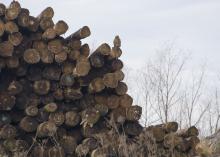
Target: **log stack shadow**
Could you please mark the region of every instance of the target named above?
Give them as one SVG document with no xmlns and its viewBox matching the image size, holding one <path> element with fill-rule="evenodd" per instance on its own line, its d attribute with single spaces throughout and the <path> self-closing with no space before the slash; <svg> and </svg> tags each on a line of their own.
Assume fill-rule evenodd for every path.
<svg viewBox="0 0 220 157">
<path fill-rule="evenodd" d="M 162 145 L 168 150 L 175 145 L 175 149 L 185 152 L 194 149 L 194 145 L 197 141 L 197 134 L 192 136 L 190 130 L 178 134 L 172 133 L 177 130 L 176 123 L 149 127 L 144 129 L 138 122 L 142 113 L 141 107 L 133 104 L 133 100 L 131 96 L 127 94 L 128 87 L 124 82 L 123 63 L 119 58 L 122 54 L 121 41 L 118 35 L 114 38 L 112 47 L 106 43 L 101 44 L 95 51 L 90 54 L 90 48 L 88 44 L 82 42 L 84 38 L 88 37 L 91 33 L 88 26 L 84 26 L 74 33 L 67 37 L 61 36 L 66 33 L 69 27 L 65 21 L 61 20 L 55 23 L 53 20 L 54 12 L 51 7 L 45 8 L 37 17 L 31 16 L 29 10 L 22 7 L 17 1 L 13 1 L 7 8 L 4 4 L 0 4 L 0 156 L 22 156 L 40 157 L 91 156 L 95 157 L 120 156 L 121 144 L 121 140 L 128 146 L 139 148 L 141 139 L 145 139 L 145 132 L 151 132 L 156 141 L 152 140 L 159 146 Z M 126 137 L 124 141 L 121 137 Z M 148 156 L 147 154 L 141 155 Z"/>
</svg>

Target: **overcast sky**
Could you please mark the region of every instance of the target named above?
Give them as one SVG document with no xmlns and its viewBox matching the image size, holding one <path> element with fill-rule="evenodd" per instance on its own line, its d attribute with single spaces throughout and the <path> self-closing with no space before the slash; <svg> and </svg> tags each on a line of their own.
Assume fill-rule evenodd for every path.
<svg viewBox="0 0 220 157">
<path fill-rule="evenodd" d="M 155 53 L 155 49 L 160 48 L 163 43 L 167 41 L 174 41 L 177 46 L 182 49 L 191 53 L 196 62 L 201 60 L 205 60 L 209 66 L 211 73 L 220 70 L 220 16 L 220 0 L 20 0 L 19 2 L 25 7 L 29 8 L 32 15 L 37 15 L 47 6 L 52 6 L 55 11 L 54 21 L 62 19 L 68 23 L 70 28 L 66 36 L 80 28 L 81 26 L 88 25 L 91 29 L 92 35 L 84 41 L 90 43 L 91 47 L 95 47 L 103 42 L 111 43 L 115 35 L 120 35 L 122 40 L 124 54 L 122 58 L 128 65 L 134 68 L 142 66 L 145 61 Z M 9 4 L 10 0 L 3 0 L 4 3 Z"/>
</svg>

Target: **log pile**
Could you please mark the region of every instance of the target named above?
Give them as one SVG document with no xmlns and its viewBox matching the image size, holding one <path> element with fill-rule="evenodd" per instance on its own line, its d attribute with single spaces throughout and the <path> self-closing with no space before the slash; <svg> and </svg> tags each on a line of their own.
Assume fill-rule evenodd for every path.
<svg viewBox="0 0 220 157">
<path fill-rule="evenodd" d="M 157 156 L 160 157 L 164 157 L 162 156 L 169 157 L 192 157 L 196 155 L 196 147 L 197 145 L 200 141 L 198 137 L 199 133 L 198 129 L 194 126 L 190 127 L 187 129 L 178 130 L 178 123 L 174 122 L 170 122 L 162 125 L 158 125 L 146 128 L 145 132 L 148 132 L 152 134 L 156 142 L 157 148 Z M 139 135 L 142 136 L 144 135 Z"/>
<path fill-rule="evenodd" d="M 127 94 L 128 86 L 123 82 L 124 74 L 122 71 L 123 63 L 119 58 L 122 54 L 120 37 L 116 36 L 113 41 L 113 46 L 111 47 L 106 43 L 101 44 L 95 51 L 90 54 L 90 49 L 88 43 L 82 43 L 82 40 L 91 34 L 89 27 L 85 26 L 81 28 L 74 33 L 67 37 L 62 36 L 67 32 L 68 27 L 67 23 L 61 20 L 55 23 L 53 20 L 54 12 L 52 8 L 48 7 L 41 12 L 37 17 L 31 16 L 28 9 L 22 8 L 17 1 L 13 1 L 7 8 L 4 4 L 0 4 L 0 156 L 27 157 L 78 157 L 82 156 L 103 157 L 115 157 L 119 156 L 124 157 L 130 156 L 145 157 L 159 157 L 171 156 L 170 152 L 177 153 L 176 157 L 185 157 L 189 154 L 194 152 L 195 146 L 198 142 L 198 131 L 194 126 L 187 130 L 177 131 L 178 127 L 177 123 L 173 122 L 166 124 L 143 128 L 138 121 L 141 116 L 142 110 L 140 106 L 134 105 L 132 97 Z"/>
<path fill-rule="evenodd" d="M 124 134 L 122 135 L 117 133 L 117 131 L 111 131 L 96 135 L 94 137 L 97 141 L 101 141 L 101 147 L 96 148 L 92 153 L 93 157 L 95 157 L 99 155 L 107 157 L 109 153 L 114 156 L 116 154 L 117 157 L 128 157 L 132 156 L 139 157 L 193 157 L 200 154 L 197 153 L 197 145 L 200 141 L 198 137 L 198 132 L 197 128 L 193 126 L 188 128 L 189 129 L 178 130 L 178 124 L 175 122 L 169 122 L 166 124 L 151 126 L 143 129 L 138 129 L 136 122 L 132 123 L 128 123 L 124 125 Z M 129 130 L 126 130 L 126 126 L 129 126 Z"/>
<path fill-rule="evenodd" d="M 134 105 L 131 97 L 127 93 L 127 85 L 123 82 L 124 74 L 122 71 L 123 63 L 119 58 L 122 54 L 120 36 L 115 37 L 112 48 L 106 43 L 101 44 L 91 55 L 88 43 L 82 43 L 82 39 L 88 37 L 91 33 L 88 26 L 84 26 L 74 33 L 67 37 L 62 36 L 67 32 L 68 28 L 67 23 L 61 20 L 57 22 L 53 21 L 54 12 L 52 8 L 48 7 L 41 12 L 37 17 L 31 16 L 28 9 L 22 7 L 17 1 L 13 1 L 7 8 L 4 4 L 0 4 L 0 156 L 8 155 L 11 156 L 23 156 L 41 157 L 46 156 L 76 156 L 76 147 L 79 151 L 81 146 L 89 152 L 97 147 L 96 141 L 90 138 L 95 134 L 109 131 L 112 127 L 108 121 L 113 121 L 117 123 L 117 127 L 127 123 L 129 133 L 129 123 L 137 123 L 141 115 L 141 107 Z"/>
</svg>

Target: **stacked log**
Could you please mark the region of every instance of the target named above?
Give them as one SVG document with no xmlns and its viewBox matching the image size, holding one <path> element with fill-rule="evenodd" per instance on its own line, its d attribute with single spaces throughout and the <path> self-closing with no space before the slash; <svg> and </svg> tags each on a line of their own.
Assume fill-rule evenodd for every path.
<svg viewBox="0 0 220 157">
<path fill-rule="evenodd" d="M 178 130 L 178 123 L 174 122 L 169 122 L 166 124 L 159 125 L 148 127 L 145 131 L 151 133 L 154 138 L 156 142 L 157 146 L 158 155 L 156 156 L 160 157 L 164 156 L 166 154 L 167 157 L 170 156 L 187 157 L 191 157 L 196 155 L 196 147 L 199 142 L 200 142 L 199 137 L 198 138 L 199 133 L 198 129 L 194 126 L 192 126 L 187 129 Z"/>
<path fill-rule="evenodd" d="M 83 143 L 77 146 L 76 152 L 80 155 L 83 156 L 90 154 L 92 157 L 101 156 L 107 157 L 109 155 L 120 157 L 128 156 L 145 157 L 192 157 L 198 155 L 197 149 L 198 145 L 197 145 L 200 141 L 198 137 L 198 130 L 194 126 L 187 128 L 189 129 L 178 130 L 178 124 L 175 122 L 169 122 L 165 124 L 151 126 L 143 128 L 135 122 L 126 122 L 123 126 L 123 134 L 120 133 L 120 130 L 114 129 L 100 133 L 95 134 L 90 140 L 96 141 L 97 148 L 95 149 L 87 145 Z M 92 152 L 91 149 L 94 149 Z M 94 146 L 95 144 L 91 145 Z"/>
<path fill-rule="evenodd" d="M 81 42 L 91 34 L 89 27 L 85 26 L 81 28 L 74 33 L 67 37 L 62 36 L 68 31 L 68 24 L 62 20 L 55 22 L 53 20 L 54 12 L 52 8 L 48 7 L 41 12 L 37 17 L 31 16 L 29 10 L 22 7 L 17 1 L 13 1 L 7 8 L 4 4 L 0 4 L 0 156 L 21 156 L 20 152 L 25 156 L 29 156 L 33 157 L 38 156 L 76 156 L 76 150 L 82 150 L 90 153 L 99 146 L 92 137 L 96 134 L 107 132 L 113 128 L 110 121 L 114 121 L 121 132 L 124 124 L 126 132 L 134 136 L 139 133 L 142 128 L 138 122 L 141 115 L 141 107 L 133 104 L 133 99 L 127 93 L 127 85 L 123 82 L 124 74 L 122 71 L 123 63 L 119 58 L 122 54 L 120 37 L 116 36 L 111 47 L 106 43 L 101 44 L 91 55 L 88 43 Z M 134 124 L 138 128 L 133 128 Z"/>
</svg>

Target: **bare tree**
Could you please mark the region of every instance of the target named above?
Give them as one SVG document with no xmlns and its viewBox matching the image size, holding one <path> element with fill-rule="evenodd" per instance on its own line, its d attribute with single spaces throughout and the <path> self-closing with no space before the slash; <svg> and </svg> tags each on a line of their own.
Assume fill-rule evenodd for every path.
<svg viewBox="0 0 220 157">
<path fill-rule="evenodd" d="M 195 75 L 191 75 L 191 69 L 187 71 L 184 69 L 187 65 L 190 56 L 177 49 L 172 45 L 165 46 L 167 47 L 160 49 L 162 50 L 157 51 L 156 56 L 153 60 L 151 60 L 140 70 L 140 74 L 138 74 L 139 80 L 137 78 L 139 93 L 139 102 L 144 109 L 143 117 L 145 125 L 150 125 L 158 122 L 162 123 L 166 123 L 170 121 L 175 121 L 179 122 L 179 127 L 182 128 L 187 126 L 198 125 L 202 122 L 203 118 L 206 114 L 211 105 L 211 101 L 203 101 L 206 95 L 203 90 L 204 84 L 205 66 L 200 67 L 199 72 Z"/>
<path fill-rule="evenodd" d="M 210 108 L 208 108 L 208 113 L 205 119 L 206 119 L 206 120 L 208 124 L 208 134 L 213 134 L 219 130 L 220 126 L 220 111 L 219 96 L 219 92 L 218 88 L 216 88 L 214 94 L 213 98 L 212 98 L 213 100 L 211 104 Z"/>
<path fill-rule="evenodd" d="M 190 78 L 188 78 L 189 81 L 185 90 L 183 91 L 184 93 L 183 99 L 184 101 L 183 105 L 184 105 L 183 111 L 185 112 L 185 115 L 187 119 L 186 122 L 187 127 L 194 125 L 198 125 L 201 121 L 202 119 L 205 115 L 208 110 L 211 106 L 211 100 L 207 102 L 208 101 L 204 101 L 203 103 L 202 99 L 205 95 L 202 89 L 204 85 L 204 78 L 205 70 L 204 65 L 200 71 L 200 74 L 197 73 L 195 77 L 193 74 L 192 74 Z M 191 81 L 190 83 L 190 79 L 191 77 Z"/>
<path fill-rule="evenodd" d="M 169 45 L 163 49 L 157 52 L 156 58 L 148 63 L 142 70 L 142 78 L 141 82 L 143 99 L 143 105 L 146 109 L 145 114 L 148 123 L 153 123 L 159 121 L 163 123 L 167 123 L 168 121 L 173 120 L 173 114 L 172 116 L 173 107 L 181 102 L 182 98 L 181 92 L 180 88 L 182 84 L 182 74 L 184 66 L 188 58 L 184 56 L 180 56 L 180 51 L 176 52 L 174 47 Z M 151 120 L 149 121 L 149 117 Z"/>
</svg>

